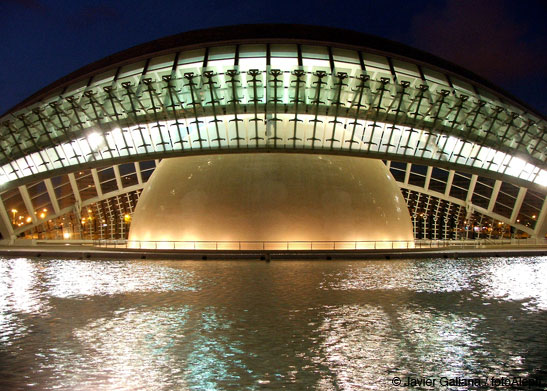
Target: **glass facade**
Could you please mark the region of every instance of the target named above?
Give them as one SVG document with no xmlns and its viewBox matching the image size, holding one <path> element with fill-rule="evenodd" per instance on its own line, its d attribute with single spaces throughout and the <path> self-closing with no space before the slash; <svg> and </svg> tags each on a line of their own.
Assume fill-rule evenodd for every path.
<svg viewBox="0 0 547 391">
<path fill-rule="evenodd" d="M 382 55 L 334 47 L 290 44 L 251 44 L 212 47 L 166 54 L 103 71 L 85 80 L 79 80 L 38 103 L 9 114 L 0 120 L 0 183 L 5 184 L 46 172 L 85 164 L 99 166 L 102 161 L 123 158 L 145 160 L 153 156 L 181 155 L 186 151 L 245 148 L 270 149 L 314 149 L 398 160 L 436 162 L 472 172 L 500 174 L 543 186 L 547 185 L 545 121 L 510 104 L 505 99 L 457 77 L 425 66 Z M 277 132 L 279 123 L 292 123 L 292 132 Z"/>
</svg>

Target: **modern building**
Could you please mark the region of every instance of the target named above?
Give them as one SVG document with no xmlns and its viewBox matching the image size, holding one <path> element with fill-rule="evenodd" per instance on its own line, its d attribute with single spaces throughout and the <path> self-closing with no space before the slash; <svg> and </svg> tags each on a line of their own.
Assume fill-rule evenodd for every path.
<svg viewBox="0 0 547 391">
<path fill-rule="evenodd" d="M 245 25 L 189 32 L 140 45 L 86 66 L 39 91 L 0 117 L 0 232 L 5 242 L 14 243 L 18 239 L 126 239 L 133 221 L 132 240 L 253 241 L 343 241 L 528 237 L 544 238 L 547 228 L 547 142 L 545 117 L 482 78 L 445 60 L 391 41 L 339 29 L 288 25 Z M 136 206 L 144 188 L 143 202 Z M 375 237 L 372 232 L 389 232 Z"/>
</svg>

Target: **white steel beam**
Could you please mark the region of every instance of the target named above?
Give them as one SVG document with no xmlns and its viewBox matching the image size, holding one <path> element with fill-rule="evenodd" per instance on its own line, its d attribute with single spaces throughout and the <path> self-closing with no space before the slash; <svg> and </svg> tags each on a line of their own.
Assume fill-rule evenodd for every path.
<svg viewBox="0 0 547 391">
<path fill-rule="evenodd" d="M 77 183 L 76 179 L 73 173 L 70 173 L 66 176 L 68 176 L 70 185 L 72 190 L 77 204 L 81 206 L 82 202 Z"/>
<path fill-rule="evenodd" d="M 540 239 L 543 239 L 547 233 L 547 196 L 544 200 L 543 204 L 536 223 L 532 237 Z"/>
<path fill-rule="evenodd" d="M 427 169 L 425 181 L 424 188 L 426 190 L 430 189 L 429 188 L 430 182 L 431 180 L 433 167 L 432 166 L 428 166 Z"/>
<path fill-rule="evenodd" d="M 120 192 L 123 188 L 122 180 L 121 177 L 118 165 L 113 165 L 113 168 L 117 185 L 119 191 L 120 189 Z"/>
<path fill-rule="evenodd" d="M 492 212 L 494 208 L 501 186 L 502 182 L 498 180 L 497 180 L 494 185 L 487 210 L 489 211 L 487 212 Z"/>
<path fill-rule="evenodd" d="M 455 173 L 455 171 L 450 169 L 446 184 L 444 195 L 448 197 L 450 194 L 451 189 Z"/>
<path fill-rule="evenodd" d="M 96 169 L 91 169 L 91 173 L 95 187 L 98 197 L 102 197 L 102 189 L 100 184 L 100 180 L 98 176 L 98 173 Z"/>
<path fill-rule="evenodd" d="M 512 224 L 509 218 L 506 217 L 471 203 L 466 203 L 466 201 L 441 193 L 431 190 L 425 190 L 421 187 L 413 185 L 408 184 L 406 185 L 401 182 L 397 182 L 399 187 L 419 193 L 430 195 L 450 202 L 456 205 L 463 206 L 468 212 L 471 208 L 473 212 L 476 212 L 495 219 L 495 220 L 503 222 L 509 225 L 513 225 L 514 226 L 521 231 L 532 235 L 533 231 L 530 227 L 527 227 L 520 223 Z M 547 214 L 547 210 L 545 213 Z"/>
<path fill-rule="evenodd" d="M 409 178 L 411 171 L 412 163 L 407 163 L 406 167 L 404 180 L 404 184 L 408 184 L 409 182 Z"/>
<path fill-rule="evenodd" d="M 473 194 L 475 189 L 478 176 L 476 175 L 472 175 L 469 186 L 468 191 L 466 197 L 466 202 L 471 202 Z"/>
<path fill-rule="evenodd" d="M 60 209 L 56 195 L 51 181 L 48 177 L 47 179 L 44 180 L 44 181 L 48 194 L 51 204 L 53 208 L 54 214 L 59 214 L 60 210 Z"/>
<path fill-rule="evenodd" d="M 23 185 L 18 187 L 20 193 L 28 213 L 32 220 L 33 225 L 36 225 L 38 222 L 36 214 L 33 212 L 35 212 L 33 204 L 27 189 L 26 185 Z"/>
<path fill-rule="evenodd" d="M 2 200 L 0 198 L 0 232 L 3 240 L 7 240 L 11 243 L 15 239 L 14 230 L 8 213 Z"/>
<path fill-rule="evenodd" d="M 139 162 L 135 162 L 134 164 L 135 166 L 135 170 L 138 182 L 138 184 L 142 184 L 143 183 L 142 174 L 140 167 L 140 163 Z"/>
<path fill-rule="evenodd" d="M 71 212 L 75 212 L 78 218 L 81 219 L 80 210 L 81 209 L 85 208 L 104 200 L 142 189 L 143 185 L 139 184 L 124 188 L 122 191 L 118 190 L 103 194 L 102 197 L 94 197 L 85 201 L 78 201 L 73 205 L 61 209 L 59 213 L 48 218 L 53 219 L 59 217 Z M 18 229 L 14 230 L 15 235 L 16 235 L 29 229 L 32 225 L 27 225 Z M 8 222 L 9 220 L 9 214 L 8 216 Z"/>
<path fill-rule="evenodd" d="M 510 219 L 512 223 L 512 224 L 516 223 L 517 218 L 523 203 L 527 190 L 527 188 L 521 187 L 519 190 L 511 215 Z"/>
</svg>

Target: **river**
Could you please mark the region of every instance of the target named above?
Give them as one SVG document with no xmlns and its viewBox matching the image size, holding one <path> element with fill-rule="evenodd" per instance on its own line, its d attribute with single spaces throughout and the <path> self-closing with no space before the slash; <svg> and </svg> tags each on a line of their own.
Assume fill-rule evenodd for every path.
<svg viewBox="0 0 547 391">
<path fill-rule="evenodd" d="M 507 381 L 526 389 L 547 389 L 547 257 L 350 261 L 184 261 L 73 260 L 0 258 L 0 390 L 249 390 L 272 389 L 303 390 L 358 390 L 437 389 L 510 388 Z"/>
</svg>

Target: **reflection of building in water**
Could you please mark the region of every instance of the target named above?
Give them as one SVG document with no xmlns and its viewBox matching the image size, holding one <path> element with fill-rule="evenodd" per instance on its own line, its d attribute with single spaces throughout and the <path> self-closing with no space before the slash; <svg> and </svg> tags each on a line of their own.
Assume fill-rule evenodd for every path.
<svg viewBox="0 0 547 391">
<path fill-rule="evenodd" d="M 453 263 L 443 260 L 336 262 L 207 262 L 132 262 L 76 260 L 72 261 L 0 259 L 0 297 L 4 305 L 0 314 L 2 353 L 8 364 L 0 367 L 0 385 L 5 389 L 24 388 L 32 371 L 32 382 L 42 389 L 148 389 L 165 384 L 167 389 L 254 389 L 261 385 L 270 388 L 352 389 L 357 384 L 373 385 L 378 389 L 392 390 L 390 378 L 419 372 L 425 376 L 460 376 L 485 378 L 499 375 L 499 363 L 504 363 L 504 371 L 519 376 L 534 375 L 545 361 L 544 327 L 546 320 L 545 261 L 537 258 L 461 259 Z"/>
<path fill-rule="evenodd" d="M 231 27 L 182 34 L 130 49 L 88 66 L 64 78 L 25 100 L 0 118 L 0 232 L 3 238 L 58 238 L 107 239 L 126 238 L 140 192 L 161 159 L 232 152 L 310 152 L 382 159 L 398 184 L 410 213 L 414 238 L 438 239 L 544 236 L 547 229 L 545 117 L 483 79 L 442 59 L 377 38 L 336 29 L 271 26 Z"/>
</svg>

